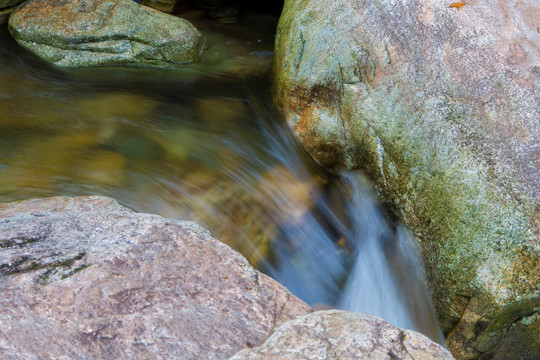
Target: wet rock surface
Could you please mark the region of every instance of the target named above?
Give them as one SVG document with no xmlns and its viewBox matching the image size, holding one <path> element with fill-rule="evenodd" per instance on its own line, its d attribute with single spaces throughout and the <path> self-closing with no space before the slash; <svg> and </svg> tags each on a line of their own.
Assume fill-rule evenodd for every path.
<svg viewBox="0 0 540 360">
<path fill-rule="evenodd" d="M 0 205 L 0 344 L 0 357 L 12 359 L 35 358 L 103 358 L 214 359 L 225 358 L 244 348 L 257 346 L 267 338 L 274 328 L 287 321 L 310 311 L 309 307 L 273 280 L 253 269 L 241 255 L 211 237 L 209 233 L 193 223 L 170 220 L 158 216 L 131 212 L 111 199 L 100 197 L 65 198 L 58 197 Z"/>
<path fill-rule="evenodd" d="M 10 18 L 9 27 L 12 34 L 19 44 L 46 60 L 59 66 L 80 66 L 130 64 L 140 64 L 161 66 L 197 62 L 203 41 L 202 35 L 192 24 L 185 20 L 171 16 L 138 4 L 130 0 L 56 0 L 50 1 L 32 0 L 20 7 Z"/>
<path fill-rule="evenodd" d="M 442 2 L 385 1 L 374 3 L 352 1 L 336 2 L 321 0 L 302 1 L 288 0 L 285 4 L 276 39 L 274 70 L 275 98 L 292 128 L 311 155 L 326 167 L 336 172 L 359 168 L 375 182 L 381 195 L 392 204 L 396 213 L 418 236 L 441 325 L 448 337 L 448 345 L 457 356 L 468 359 L 496 356 L 506 336 L 520 334 L 521 318 L 533 316 L 540 308 L 540 244 L 539 240 L 540 166 L 538 162 L 540 69 L 540 8 L 535 1 L 468 2 L 459 9 Z M 517 347 L 515 356 L 530 359 L 530 348 L 538 349 L 538 339 L 532 345 L 529 337 L 522 337 L 521 346 Z M 515 336 L 512 344 L 520 343 Z"/>
<path fill-rule="evenodd" d="M 426 337 L 416 332 L 395 327 L 376 317 L 336 310 L 316 312 L 293 320 L 281 326 L 260 346 L 252 349 L 246 349 L 233 356 L 230 360 L 281 359 L 375 359 L 379 360 L 388 359 L 418 360 L 423 359 L 453 359 L 450 353 L 441 346 L 433 342 Z"/>
</svg>

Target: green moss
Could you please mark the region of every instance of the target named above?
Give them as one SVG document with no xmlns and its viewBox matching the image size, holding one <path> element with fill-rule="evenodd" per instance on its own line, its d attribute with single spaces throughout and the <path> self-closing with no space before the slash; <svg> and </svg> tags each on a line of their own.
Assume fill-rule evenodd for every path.
<svg viewBox="0 0 540 360">
<path fill-rule="evenodd" d="M 535 291 L 535 280 L 529 276 L 529 281 L 519 281 L 515 270 L 528 265 L 519 261 L 514 249 L 523 249 L 523 244 L 534 240 L 527 214 L 530 210 L 510 201 L 492 184 L 485 164 L 470 151 L 454 146 L 452 129 L 436 122 L 430 133 L 421 114 L 407 111 L 407 106 L 399 104 L 408 100 L 398 98 L 398 92 L 391 92 L 383 94 L 372 93 L 347 111 L 350 115 L 346 120 L 355 135 L 355 163 L 375 182 L 382 197 L 394 204 L 404 222 L 417 234 L 428 273 L 436 307 L 443 323 L 449 321 L 448 306 L 454 297 L 475 295 L 491 307 L 482 309 L 484 317 L 497 314 L 503 306 L 525 292 Z M 453 116 L 455 122 L 466 117 L 463 113 L 453 113 L 451 108 L 446 116 Z M 537 257 L 533 251 L 531 257 Z"/>
<path fill-rule="evenodd" d="M 540 297 L 536 296 L 530 296 L 513 303 L 508 304 L 491 322 L 487 329 L 486 329 L 485 333 L 489 333 L 493 332 L 502 327 L 508 324 L 512 324 L 516 322 L 520 319 L 527 316 L 531 316 L 533 313 L 540 312 Z"/>
<path fill-rule="evenodd" d="M 62 279 L 64 279 L 86 268 L 91 265 L 84 264 L 74 268 L 72 267 L 77 261 L 82 259 L 86 254 L 85 252 L 81 252 L 73 256 L 48 263 L 43 262 L 39 259 L 35 259 L 28 256 L 23 256 L 19 258 L 12 260 L 7 264 L 0 264 L 0 275 L 15 275 L 33 272 L 40 272 L 36 279 L 37 284 L 46 285 L 57 275 Z"/>
<path fill-rule="evenodd" d="M 61 275 L 61 279 L 65 279 L 72 276 L 81 271 L 91 266 L 90 264 L 85 264 L 83 265 L 78 267 L 68 272 Z"/>
</svg>

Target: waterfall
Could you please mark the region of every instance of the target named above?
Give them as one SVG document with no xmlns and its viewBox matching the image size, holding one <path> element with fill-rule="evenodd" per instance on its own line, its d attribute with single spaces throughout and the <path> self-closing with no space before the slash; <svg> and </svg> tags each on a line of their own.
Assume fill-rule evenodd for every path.
<svg viewBox="0 0 540 360">
<path fill-rule="evenodd" d="M 412 235 L 400 224 L 395 231 L 390 227 L 381 210 L 374 201 L 362 177 L 358 174 L 349 173 L 342 176 L 348 188 L 350 199 L 348 210 L 352 222 L 351 229 L 352 240 L 355 245 L 355 256 L 354 265 L 337 306 L 350 311 L 365 313 L 378 316 L 397 326 L 422 332 L 441 344 L 444 340 L 438 325 L 428 291 L 422 262 Z"/>
<path fill-rule="evenodd" d="M 338 216 L 331 200 L 327 198 L 317 204 L 317 208 L 325 221 L 311 213 L 298 225 L 285 229 L 272 246 L 276 261 L 264 270 L 287 287 L 295 294 L 309 303 L 316 309 L 335 307 L 355 312 L 366 313 L 380 317 L 396 326 L 419 331 L 442 345 L 444 341 L 430 298 L 422 262 L 412 235 L 401 225 L 391 226 L 380 206 L 374 200 L 369 185 L 359 173 L 346 173 L 341 178 L 340 184 L 346 191 L 347 224 Z M 346 240 L 347 246 L 343 247 L 336 244 L 336 232 Z"/>
</svg>

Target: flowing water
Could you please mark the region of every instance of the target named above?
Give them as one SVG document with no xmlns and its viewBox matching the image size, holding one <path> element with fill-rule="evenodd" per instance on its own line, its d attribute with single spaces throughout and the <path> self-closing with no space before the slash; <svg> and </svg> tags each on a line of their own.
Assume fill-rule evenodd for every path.
<svg viewBox="0 0 540 360">
<path fill-rule="evenodd" d="M 363 312 L 379 316 L 398 326 L 419 331 L 429 335 L 433 339 L 442 344 L 443 340 L 426 287 L 427 280 L 423 271 L 422 261 L 411 234 L 400 223 L 395 230 L 391 228 L 369 191 L 369 186 L 359 174 L 348 173 L 342 176 L 349 191 L 350 201 L 348 208 L 352 221 L 351 234 L 356 246 L 355 263 L 338 304 L 342 308 L 352 311 Z"/>
<path fill-rule="evenodd" d="M 276 18 L 252 17 L 235 26 L 201 21 L 196 25 L 208 35 L 208 46 L 202 64 L 176 69 L 107 68 L 68 70 L 53 68 L 18 47 L 5 28 L 0 28 L 0 202 L 59 195 L 103 195 L 113 197 L 134 210 L 155 213 L 171 218 L 193 220 L 209 228 L 213 235 L 243 253 L 252 264 L 277 279 L 297 295 L 317 308 L 337 307 L 377 315 L 396 325 L 421 331 L 438 342 L 442 340 L 426 288 L 424 275 L 411 236 L 400 225 L 389 222 L 370 194 L 369 187 L 359 174 L 347 174 L 340 178 L 328 174 L 309 158 L 291 135 L 272 105 L 268 77 Z"/>
</svg>

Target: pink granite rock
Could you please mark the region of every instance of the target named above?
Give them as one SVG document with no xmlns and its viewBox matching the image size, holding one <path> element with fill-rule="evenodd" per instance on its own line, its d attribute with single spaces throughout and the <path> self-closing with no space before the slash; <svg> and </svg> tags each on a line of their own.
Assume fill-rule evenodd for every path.
<svg viewBox="0 0 540 360">
<path fill-rule="evenodd" d="M 0 205 L 0 359 L 223 359 L 244 348 L 260 345 L 277 326 L 300 315 L 307 314 L 311 309 L 275 281 L 253 269 L 241 255 L 211 237 L 209 233 L 193 223 L 170 220 L 154 215 L 134 213 L 108 198 L 98 197 L 67 198 L 59 197 Z"/>
<path fill-rule="evenodd" d="M 377 317 L 343 311 L 333 310 L 317 312 L 292 320 L 281 326 L 261 346 L 251 349 L 246 349 L 233 356 L 230 360 L 288 359 L 292 360 L 299 359 L 322 360 L 329 359 L 402 360 L 452 360 L 452 356 L 448 351 L 425 336 L 414 331 L 397 328 Z"/>
</svg>

